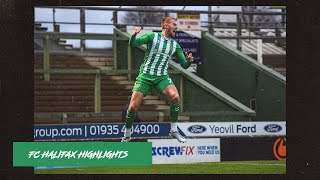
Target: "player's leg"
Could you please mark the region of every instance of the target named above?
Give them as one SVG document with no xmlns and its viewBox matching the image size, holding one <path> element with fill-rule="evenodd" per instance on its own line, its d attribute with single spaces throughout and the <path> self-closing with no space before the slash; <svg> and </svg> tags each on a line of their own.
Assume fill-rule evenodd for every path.
<svg viewBox="0 0 320 180">
<path fill-rule="evenodd" d="M 134 86 L 132 91 L 133 91 L 131 99 L 129 104 L 128 109 L 126 113 L 126 126 L 124 134 L 124 139 L 123 137 L 122 142 L 127 142 L 131 140 L 131 131 L 132 125 L 135 121 L 137 116 L 137 112 L 139 108 L 143 97 L 147 95 L 151 90 L 151 87 L 148 81 L 143 78 L 144 77 L 139 76 Z"/>
<path fill-rule="evenodd" d="M 180 110 L 180 104 L 179 106 L 180 98 L 178 92 L 175 86 L 175 85 L 170 84 L 172 85 L 169 85 L 161 92 L 169 98 L 170 102 L 170 118 L 172 123 L 173 121 L 173 125 L 174 123 L 175 125 L 178 120 L 178 118 Z M 177 130 L 177 128 L 176 126 L 172 126 L 172 130 Z"/>
<path fill-rule="evenodd" d="M 171 79 L 172 78 L 167 77 L 159 82 L 156 86 L 157 90 L 169 98 L 170 102 L 170 115 L 171 125 L 170 136 L 177 139 L 181 142 L 186 142 L 186 139 L 183 137 L 178 133 L 177 124 L 178 118 L 180 111 L 180 97 L 177 89 L 173 83 Z"/>
<path fill-rule="evenodd" d="M 132 94 L 132 96 L 129 104 L 128 109 L 126 113 L 126 122 L 125 127 L 124 138 L 123 137 L 122 141 L 126 141 L 126 142 L 130 141 L 131 137 L 131 132 L 132 124 L 133 124 L 135 120 L 137 115 L 137 111 L 141 103 L 143 96 L 143 94 L 142 93 L 138 91 L 134 91 Z"/>
</svg>

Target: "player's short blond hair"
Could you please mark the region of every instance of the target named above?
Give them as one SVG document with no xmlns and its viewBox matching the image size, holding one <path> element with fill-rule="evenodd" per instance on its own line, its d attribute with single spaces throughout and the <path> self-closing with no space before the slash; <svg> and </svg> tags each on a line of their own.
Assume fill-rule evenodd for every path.
<svg viewBox="0 0 320 180">
<path fill-rule="evenodd" d="M 161 24 L 162 29 L 165 29 L 164 25 L 166 24 L 164 23 L 170 23 L 171 20 L 178 20 L 176 18 L 170 17 L 166 17 L 162 19 Z"/>
</svg>

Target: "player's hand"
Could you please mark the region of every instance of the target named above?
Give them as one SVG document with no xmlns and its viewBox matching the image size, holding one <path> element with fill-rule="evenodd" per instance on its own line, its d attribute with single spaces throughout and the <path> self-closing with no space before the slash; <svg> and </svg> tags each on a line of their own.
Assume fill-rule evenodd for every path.
<svg viewBox="0 0 320 180">
<path fill-rule="evenodd" d="M 134 29 L 133 36 L 137 35 L 141 30 L 141 27 L 135 27 Z"/>
<path fill-rule="evenodd" d="M 188 54 L 189 53 L 185 52 L 186 59 L 191 63 L 193 62 L 193 58 L 192 53 Z"/>
</svg>

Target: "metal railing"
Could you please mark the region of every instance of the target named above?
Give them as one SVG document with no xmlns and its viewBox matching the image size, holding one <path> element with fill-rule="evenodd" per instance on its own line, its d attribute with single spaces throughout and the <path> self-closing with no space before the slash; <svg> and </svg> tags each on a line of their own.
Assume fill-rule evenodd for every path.
<svg viewBox="0 0 320 180">
<path fill-rule="evenodd" d="M 97 7 L 59 7 L 44 6 L 40 7 L 35 7 L 38 8 L 52 8 L 53 14 L 52 22 L 48 21 L 38 21 L 38 23 L 52 23 L 54 27 L 54 31 L 60 29 L 56 27 L 60 24 L 80 24 L 80 33 L 86 33 L 86 25 L 111 25 L 118 28 L 124 28 L 128 25 L 126 24 L 117 23 L 119 22 L 118 12 L 142 12 L 159 13 L 163 13 L 165 17 L 170 13 L 189 13 L 206 14 L 210 15 L 214 14 L 221 15 L 236 15 L 236 22 L 231 25 L 218 25 L 224 22 L 217 23 L 210 21 L 202 21 L 200 22 L 205 23 L 208 25 L 200 25 L 204 28 L 208 27 L 209 33 L 214 35 L 214 29 L 219 28 L 228 28 L 237 30 L 237 36 L 228 36 L 230 37 L 218 36 L 220 38 L 236 39 L 237 43 L 237 49 L 241 50 L 242 39 L 254 39 L 255 37 L 242 36 L 242 29 L 248 29 L 249 31 L 252 29 L 273 29 L 277 32 L 281 29 L 286 29 L 286 12 L 253 12 L 231 11 L 197 11 L 187 10 L 159 9 L 148 9 L 126 8 Z M 252 26 L 252 23 L 243 22 L 243 15 L 253 15 L 276 16 L 282 16 L 282 20 L 281 24 L 284 24 L 283 28 L 274 23 L 254 23 L 267 26 Z M 112 11 L 112 19 L 113 23 L 90 23 L 85 21 L 86 12 L 91 10 L 108 11 Z M 70 22 L 57 22 L 55 17 L 56 9 L 80 10 L 80 23 Z M 268 37 L 260 36 L 259 39 L 279 40 L 280 39 L 285 40 L 287 37 L 281 37 L 281 34 L 276 32 L 274 37 Z M 80 43 L 80 50 L 83 51 L 85 50 L 85 40 L 81 38 Z M 149 26 L 155 26 L 155 24 L 129 24 L 131 25 L 148 27 Z"/>
</svg>

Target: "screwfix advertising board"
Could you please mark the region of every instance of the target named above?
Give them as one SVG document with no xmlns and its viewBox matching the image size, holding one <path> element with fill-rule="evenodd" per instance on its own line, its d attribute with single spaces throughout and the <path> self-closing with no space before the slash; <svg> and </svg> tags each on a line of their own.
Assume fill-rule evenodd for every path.
<svg viewBox="0 0 320 180">
<path fill-rule="evenodd" d="M 221 152 L 220 147 L 220 138 L 208 138 L 206 139 L 190 139 L 185 143 L 181 143 L 174 139 L 148 139 L 148 142 L 152 142 L 152 164 L 179 164 L 188 163 L 211 162 L 220 162 L 220 156 Z"/>
</svg>

